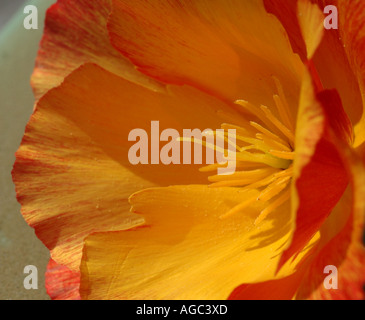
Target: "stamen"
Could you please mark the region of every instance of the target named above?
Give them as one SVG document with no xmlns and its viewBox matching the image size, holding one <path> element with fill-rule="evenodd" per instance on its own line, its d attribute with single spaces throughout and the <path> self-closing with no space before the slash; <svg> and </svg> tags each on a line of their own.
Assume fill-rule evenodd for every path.
<svg viewBox="0 0 365 320">
<path fill-rule="evenodd" d="M 290 189 L 287 189 L 285 192 L 267 207 L 263 210 L 262 210 L 260 214 L 256 219 L 254 223 L 256 225 L 257 225 L 263 221 L 267 216 L 277 208 L 288 200 L 290 199 Z"/>
<path fill-rule="evenodd" d="M 257 123 L 252 121 L 250 122 L 251 126 L 252 126 L 263 134 L 263 136 L 267 136 L 267 137 L 284 145 L 289 148 L 290 148 L 290 145 L 285 141 L 281 139 L 281 138 L 270 131 L 266 129 Z M 257 137 L 257 134 L 256 135 Z"/>
<path fill-rule="evenodd" d="M 243 151 L 251 149 L 256 149 L 264 152 L 265 153 L 269 151 L 270 150 L 270 146 L 267 145 L 262 141 L 258 139 L 250 138 L 246 138 L 241 136 L 238 136 L 237 135 L 236 140 L 251 144 L 250 146 L 240 148 L 241 151 Z"/>
<path fill-rule="evenodd" d="M 253 115 L 257 117 L 257 118 L 262 120 L 262 115 L 259 108 L 258 108 L 254 105 L 245 100 L 239 100 L 235 101 L 235 103 L 241 106 L 247 111 Z"/>
<path fill-rule="evenodd" d="M 200 172 L 210 172 L 215 171 L 219 168 L 223 167 L 224 165 L 216 163 L 214 164 L 208 165 L 199 169 Z"/>
<path fill-rule="evenodd" d="M 279 94 L 274 96 L 274 100 L 277 99 L 279 102 L 280 106 L 276 105 L 280 116 L 284 124 L 294 133 L 294 129 L 293 125 L 294 123 L 293 118 L 291 114 L 290 107 L 286 99 L 286 96 L 283 88 L 281 83 L 279 79 L 273 76 L 273 79 L 275 83 L 278 93 Z M 278 97 L 278 98 L 275 98 L 275 96 Z"/>
<path fill-rule="evenodd" d="M 229 134 L 228 132 L 224 132 L 223 137 L 225 142 L 226 142 L 230 145 L 236 149 L 236 151 L 240 151 L 240 147 L 238 147 L 235 143 L 234 144 L 231 140 L 229 136 Z M 207 132 L 207 135 L 214 134 L 215 136 L 220 135 L 218 136 L 222 136 L 222 133 L 215 131 L 210 131 L 212 132 Z M 195 140 L 198 141 L 199 143 L 199 140 Z"/>
<path fill-rule="evenodd" d="M 239 126 L 225 123 L 221 125 L 221 129 L 223 129 L 226 131 L 228 131 L 230 129 L 236 130 L 236 134 L 242 136 L 250 137 L 254 137 L 255 135 L 255 133 L 252 127 L 250 126 Z"/>
<path fill-rule="evenodd" d="M 224 181 L 211 184 L 209 187 L 214 187 L 233 186 L 246 186 L 243 190 L 248 190 L 260 188 L 269 184 L 277 179 L 275 175 L 276 174 L 274 174 L 263 179 L 248 185 L 245 181 L 238 180 L 236 181 Z"/>
<path fill-rule="evenodd" d="M 258 107 L 245 100 L 237 100 L 236 103 L 243 107 L 246 111 L 257 119 L 241 126 L 232 124 L 222 124 L 225 141 L 236 149 L 235 158 L 228 158 L 228 162 L 235 160 L 236 172 L 231 175 L 213 175 L 208 178 L 211 183 L 209 187 L 213 188 L 224 187 L 240 187 L 243 192 L 254 192 L 255 196 L 250 197 L 224 214 L 219 218 L 224 219 L 245 210 L 249 206 L 257 201 L 267 204 L 266 208 L 261 211 L 254 223 L 256 225 L 263 221 L 268 215 L 290 198 L 290 190 L 289 186 L 293 175 L 293 167 L 292 163 L 295 157 L 294 147 L 295 139 L 293 132 L 294 127 L 289 108 L 283 89 L 279 80 L 274 78 L 278 93 L 273 96 L 277 111 L 275 115 L 267 106 L 262 105 Z M 200 169 L 201 172 L 212 172 L 224 166 L 216 163 Z M 224 131 L 236 129 L 235 144 L 229 140 L 229 135 Z M 223 149 L 198 140 L 198 142 L 218 152 L 225 153 Z M 213 135 L 217 136 L 223 132 L 213 131 Z"/>
<path fill-rule="evenodd" d="M 287 113 L 283 110 L 285 110 L 282 99 L 278 95 L 274 95 L 273 98 L 279 114 L 282 120 L 284 125 L 289 128 L 292 128 L 292 124 Z"/>
<path fill-rule="evenodd" d="M 250 135 L 254 134 L 254 130 L 250 127 L 249 123 L 241 121 L 239 125 L 232 125 L 237 121 L 237 117 L 233 116 L 234 115 L 229 115 L 225 112 L 220 110 L 218 110 L 216 115 L 221 115 L 222 119 L 226 120 L 225 121 L 221 126 L 222 129 L 236 129 L 238 134 L 242 134 L 238 131 L 241 130 L 242 132 L 243 130 L 242 135 Z M 230 127 L 225 127 L 228 126 Z"/>
<path fill-rule="evenodd" d="M 266 145 L 270 147 L 270 149 L 279 149 L 281 150 L 290 152 L 291 150 L 291 149 L 284 145 L 279 142 L 272 139 L 264 136 L 263 134 L 257 132 L 256 137 L 259 139 L 263 140 Z"/>
<path fill-rule="evenodd" d="M 285 170 L 278 173 L 274 174 L 276 178 L 278 178 L 288 176 L 292 176 L 294 171 L 293 166 L 292 164 L 288 169 Z"/>
<path fill-rule="evenodd" d="M 277 195 L 282 191 L 283 191 L 288 184 L 291 178 L 292 177 L 283 177 L 279 179 L 278 179 L 272 183 L 259 194 L 258 200 L 267 201 L 271 199 Z"/>
<path fill-rule="evenodd" d="M 258 169 L 261 167 L 265 166 L 265 164 L 257 163 L 245 162 L 237 161 L 236 165 L 236 169 L 246 169 L 244 170 L 251 169 Z M 217 163 L 209 165 L 203 167 L 198 170 L 201 172 L 210 172 L 215 171 L 219 168 L 225 167 L 226 165 L 227 164 L 222 164 Z"/>
<path fill-rule="evenodd" d="M 239 105 L 248 112 L 250 113 L 256 117 L 263 122 L 266 127 L 272 131 L 274 131 L 277 129 L 276 128 L 273 124 L 270 119 L 267 119 L 267 118 L 260 108 L 252 104 L 247 101 L 243 100 L 238 100 L 234 102 Z"/>
<path fill-rule="evenodd" d="M 241 180 L 246 179 L 250 182 L 246 183 L 249 184 L 266 177 L 271 174 L 275 173 L 279 170 L 278 169 L 270 168 L 264 168 L 255 170 L 247 171 L 240 171 L 228 176 L 218 175 L 213 176 L 209 177 L 209 181 L 214 182 L 222 181 Z"/>
<path fill-rule="evenodd" d="M 246 208 L 256 201 L 257 196 L 252 196 L 252 197 L 241 203 L 230 210 L 226 213 L 220 216 L 220 219 L 224 219 L 228 218 L 228 217 L 233 215 Z"/>
<path fill-rule="evenodd" d="M 269 154 L 249 153 L 251 152 L 245 151 L 240 151 L 242 152 L 236 154 L 236 157 L 238 161 L 243 161 L 260 163 L 267 164 L 267 165 L 275 168 L 284 169 L 288 168 L 291 163 L 289 160 L 281 159 L 276 157 Z"/>
<path fill-rule="evenodd" d="M 210 143 L 207 143 L 207 142 L 200 139 L 190 138 L 185 137 L 182 137 L 178 138 L 178 141 L 185 142 L 192 142 L 196 144 L 200 144 L 205 147 L 209 149 L 213 150 L 219 153 L 224 154 L 225 150 L 224 149 L 219 147 L 214 144 Z"/>
<path fill-rule="evenodd" d="M 274 150 L 270 150 L 269 153 L 272 155 L 282 159 L 293 160 L 294 160 L 295 154 L 294 152 L 290 152 Z"/>
<path fill-rule="evenodd" d="M 294 144 L 295 138 L 292 132 L 276 118 L 268 108 L 268 107 L 263 105 L 260 107 L 263 112 L 264 112 L 266 117 L 285 135 L 290 141 L 293 145 Z"/>
</svg>

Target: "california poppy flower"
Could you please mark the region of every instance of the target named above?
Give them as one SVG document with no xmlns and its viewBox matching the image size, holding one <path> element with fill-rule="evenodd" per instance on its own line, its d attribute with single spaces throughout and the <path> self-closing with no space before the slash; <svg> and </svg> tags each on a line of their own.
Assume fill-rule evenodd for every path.
<svg viewBox="0 0 365 320">
<path fill-rule="evenodd" d="M 13 177 L 24 217 L 51 252 L 52 257 L 47 274 L 48 293 L 55 299 L 317 299 L 364 299 L 365 254 L 362 242 L 365 198 L 363 97 L 365 76 L 363 45 L 365 5 L 360 1 L 205 0 L 144 1 L 140 0 L 60 0 L 48 10 L 45 30 L 32 80 L 37 103 L 16 156 Z M 218 165 L 132 165 L 128 160 L 128 133 L 137 127 L 148 131 L 153 120 L 159 120 L 160 129 L 173 128 L 181 132 L 187 128 L 233 128 L 237 131 L 236 151 L 237 171 L 231 176 L 217 175 Z M 336 5 L 339 13 L 339 29 L 325 30 L 323 10 L 327 4 Z M 335 266 L 339 272 L 337 288 L 324 288 L 325 266 Z"/>
</svg>

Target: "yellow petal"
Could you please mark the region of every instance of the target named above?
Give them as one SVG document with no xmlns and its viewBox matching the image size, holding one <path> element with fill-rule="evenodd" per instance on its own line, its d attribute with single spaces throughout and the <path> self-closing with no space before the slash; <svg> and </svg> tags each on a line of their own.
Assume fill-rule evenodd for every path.
<svg viewBox="0 0 365 320">
<path fill-rule="evenodd" d="M 263 202 L 257 202 L 232 216 L 222 219 L 222 214 L 253 196 L 259 195 L 257 190 L 243 191 L 239 188 L 212 188 L 197 186 L 177 186 L 144 190 L 133 195 L 130 199 L 133 211 L 142 214 L 146 220 L 146 225 L 123 232 L 93 234 L 86 239 L 82 266 L 81 294 L 83 299 L 226 299 L 234 288 L 244 282 L 253 282 L 270 279 L 274 276 L 281 248 L 288 238 L 288 202 L 276 211 L 272 220 L 264 220 L 259 227 L 254 227 L 254 220 L 263 208 Z"/>
<path fill-rule="evenodd" d="M 320 44 L 324 34 L 324 28 L 323 26 L 324 16 L 317 4 L 313 4 L 308 0 L 298 0 L 298 19 L 304 41 L 306 45 L 307 53 L 307 59 L 310 60 L 314 55 L 317 49 Z"/>
<path fill-rule="evenodd" d="M 127 141 L 130 131 L 136 128 L 143 128 L 150 135 L 151 120 L 160 120 L 160 129 L 174 128 L 182 132 L 182 128 L 219 128 L 220 124 L 225 121 L 224 115 L 238 116 L 228 111 L 216 113 L 229 108 L 224 103 L 194 89 L 185 87 L 170 87 L 166 93 L 157 93 L 134 84 L 110 73 L 94 65 L 85 65 L 71 74 L 60 87 L 49 91 L 40 101 L 29 123 L 21 146 L 16 155 L 17 159 L 13 171 L 13 176 L 19 201 L 22 205 L 22 212 L 27 222 L 36 229 L 37 235 L 51 251 L 54 260 L 74 270 L 78 270 L 84 237 L 93 231 L 120 230 L 139 224 L 143 219 L 130 213 L 127 199 L 132 193 L 147 187 L 158 186 L 166 186 L 176 183 L 203 183 L 207 181 L 207 174 L 198 173 L 199 165 L 131 165 L 128 159 L 128 150 L 135 143 Z"/>
</svg>

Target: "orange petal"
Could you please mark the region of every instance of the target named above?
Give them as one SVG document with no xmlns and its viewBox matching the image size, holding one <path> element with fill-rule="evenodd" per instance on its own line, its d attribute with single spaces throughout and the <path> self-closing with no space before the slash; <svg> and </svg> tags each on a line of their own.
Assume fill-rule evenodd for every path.
<svg viewBox="0 0 365 320">
<path fill-rule="evenodd" d="M 363 199 L 365 182 L 363 169 L 354 171 L 358 181 L 362 180 L 362 185 L 357 187 L 356 195 L 351 197 L 351 193 L 349 191 L 350 196 L 346 196 L 336 208 L 329 218 L 321 228 L 321 240 L 318 245 L 318 249 L 311 261 L 297 294 L 297 299 L 311 299 L 350 300 L 364 300 L 365 294 L 363 289 L 365 284 L 365 250 L 362 239 L 364 224 L 364 203 Z M 325 266 L 335 266 L 338 272 L 337 289 L 326 289 L 324 286 L 324 281 L 327 276 L 324 272 Z"/>
<path fill-rule="evenodd" d="M 207 181 L 207 174 L 198 173 L 199 165 L 146 165 L 132 166 L 128 159 L 128 150 L 135 143 L 127 141 L 130 130 L 137 128 L 145 129 L 149 133 L 152 120 L 160 120 L 160 129 L 174 128 L 182 132 L 182 128 L 216 129 L 227 120 L 225 116 L 234 117 L 239 122 L 239 116 L 224 109 L 229 107 L 220 101 L 187 87 L 170 87 L 165 94 L 153 92 L 140 86 L 136 85 L 93 65 L 85 65 L 71 74 L 60 87 L 49 91 L 39 102 L 36 110 L 29 123 L 21 146 L 17 153 L 13 174 L 18 199 L 22 206 L 22 212 L 26 220 L 36 231 L 37 235 L 51 251 L 54 260 L 74 270 L 78 270 L 84 237 L 93 231 L 121 230 L 141 223 L 143 219 L 130 213 L 127 199 L 134 191 L 153 186 L 166 186 L 175 183 L 202 183 Z"/>
<path fill-rule="evenodd" d="M 341 99 L 337 91 L 338 90 L 325 90 L 317 94 L 317 99 L 320 103 L 323 109 L 330 128 L 335 133 L 336 137 L 344 142 L 348 145 L 352 145 L 354 141 L 354 134 L 352 124 L 342 105 Z"/>
<path fill-rule="evenodd" d="M 221 218 L 224 213 L 251 197 L 259 194 L 258 190 L 243 191 L 239 188 L 210 188 L 206 186 L 191 185 L 149 189 L 134 194 L 130 200 L 134 212 L 142 213 L 146 220 L 146 225 L 125 232 L 103 233 L 91 235 L 86 239 L 81 274 L 81 294 L 83 299 L 226 299 L 235 287 L 244 282 L 266 281 L 274 276 L 279 258 L 280 249 L 287 239 L 288 235 L 287 221 L 289 213 L 289 204 L 281 206 L 277 211 L 273 220 L 264 220 L 259 227 L 254 227 L 254 221 L 264 205 L 258 202 L 228 218 Z"/>
<path fill-rule="evenodd" d="M 295 295 L 297 291 L 302 278 L 302 273 L 297 272 L 285 278 L 275 280 L 271 280 L 264 282 L 252 284 L 248 284 L 242 285 L 237 288 L 233 291 L 229 297 L 229 300 L 291 300 Z"/>
<path fill-rule="evenodd" d="M 46 17 L 44 35 L 40 45 L 40 49 L 37 56 L 36 65 L 32 78 L 32 83 L 37 100 L 46 92 L 50 89 L 59 85 L 67 75 L 82 64 L 88 62 L 93 62 L 114 73 L 121 75 L 127 79 L 147 85 L 152 84 L 152 81 L 147 79 L 136 71 L 133 65 L 116 50 L 110 44 L 106 26 L 107 21 L 111 8 L 111 0 L 105 0 L 91 1 L 85 0 L 59 0 L 52 7 L 48 9 Z"/>
<path fill-rule="evenodd" d="M 236 288 L 229 298 L 234 299 L 306 299 L 355 300 L 363 300 L 365 296 L 364 288 L 365 282 L 365 250 L 363 239 L 365 203 L 364 199 L 365 189 L 365 170 L 363 161 L 340 140 L 338 145 L 342 145 L 343 151 L 342 155 L 345 164 L 351 175 L 351 188 L 347 189 L 344 195 L 320 229 L 320 238 L 308 252 L 301 259 L 294 274 L 286 278 L 253 284 L 246 284 Z M 324 286 L 324 282 L 328 274 L 324 272 L 326 266 L 335 266 L 337 270 L 337 289 L 329 289 Z"/>
<path fill-rule="evenodd" d="M 301 94 L 296 136 L 296 157 L 294 161 L 294 172 L 293 183 L 295 187 L 292 194 L 293 202 L 293 222 L 295 229 L 291 243 L 282 256 L 280 266 L 304 247 L 318 230 L 329 215 L 343 194 L 349 182 L 347 170 L 345 169 L 339 148 L 331 138 L 329 132 L 333 131 L 346 141 L 350 138 L 346 135 L 351 129 L 348 119 L 342 109 L 338 96 L 332 97 L 333 91 L 323 91 L 321 101 L 315 94 L 311 78 L 308 71 L 303 81 L 302 95 Z M 329 109 L 338 103 L 332 110 L 339 110 L 335 114 Z"/>
<path fill-rule="evenodd" d="M 360 91 L 358 79 L 356 75 L 356 70 L 351 65 L 346 50 L 353 45 L 350 39 L 345 42 L 348 36 L 348 32 L 356 36 L 356 30 L 362 26 L 361 21 L 361 11 L 354 8 L 349 14 L 349 18 L 346 18 L 346 5 L 338 6 L 340 15 L 344 21 L 347 21 L 343 27 L 340 23 L 339 30 L 332 29 L 328 30 L 324 30 L 324 37 L 313 58 L 313 62 L 317 69 L 324 88 L 329 89 L 336 88 L 343 102 L 344 109 L 353 123 L 356 124 L 360 119 L 363 108 L 362 96 Z M 287 1 L 264 0 L 266 9 L 277 17 L 283 25 L 287 32 L 294 51 L 298 53 L 302 58 L 304 62 L 306 58 L 306 51 L 298 21 L 296 17 L 297 11 L 297 0 Z M 329 0 L 327 1 L 310 1 L 318 4 L 322 12 L 326 5 L 337 5 L 335 1 Z M 351 25 L 355 16 L 358 17 L 357 28 L 352 31 L 347 29 L 346 25 Z M 360 2 L 354 1 L 343 1 L 343 3 L 352 6 L 360 6 Z M 359 56 L 363 51 L 357 50 Z"/>
<path fill-rule="evenodd" d="M 46 289 L 48 294 L 52 300 L 80 300 L 79 288 L 80 286 L 80 273 L 72 271 L 66 267 L 57 264 L 54 260 L 50 259 L 45 276 L 45 282 Z"/>
<path fill-rule="evenodd" d="M 364 128 L 365 120 L 365 113 L 363 112 L 363 108 L 365 93 L 365 70 L 364 66 L 365 60 L 364 50 L 365 40 L 364 35 L 365 31 L 364 22 L 363 24 L 365 13 L 365 2 L 356 0 L 354 1 L 345 1 L 339 0 L 337 4 L 339 10 L 340 20 L 340 33 L 353 70 L 359 82 L 360 87 L 363 99 L 362 104 L 351 106 L 354 108 L 361 106 L 361 113 L 362 117 L 355 127 L 355 145 L 356 147 L 362 144 L 365 140 L 365 132 Z"/>
<path fill-rule="evenodd" d="M 230 101 L 244 99 L 255 104 L 273 105 L 273 95 L 277 90 L 272 76 L 279 78 L 288 96 L 289 104 L 294 107 L 299 90 L 302 67 L 299 57 L 293 54 L 284 29 L 276 19 L 267 13 L 261 1 L 248 1 L 234 0 L 220 1 L 212 0 L 191 1 L 187 0 L 177 1 L 156 0 L 151 2 L 139 0 L 134 1 L 114 0 L 113 9 L 108 26 L 113 44 L 125 55 L 144 73 L 154 78 L 167 83 L 191 85 Z"/>
<path fill-rule="evenodd" d="M 308 257 L 309 263 L 306 268 L 306 273 L 297 294 L 297 299 L 363 300 L 365 297 L 364 287 L 365 283 L 365 249 L 363 241 L 364 220 L 365 200 L 364 202 L 365 186 L 365 170 L 363 161 L 347 146 L 340 141 L 337 143 L 342 146 L 342 151 L 343 160 L 351 176 L 351 188 L 348 188 L 341 200 L 326 221 L 321 227 L 320 232 L 321 236 L 315 253 L 310 257 Z M 324 287 L 324 281 L 327 276 L 324 272 L 325 266 L 335 266 L 337 269 L 337 289 L 329 289 Z"/>
<path fill-rule="evenodd" d="M 297 4 L 298 0 L 287 1 L 267 0 L 263 0 L 265 7 L 266 11 L 276 16 L 279 20 L 285 29 L 287 33 L 292 47 L 294 52 L 300 55 L 300 56 L 304 62 L 306 59 L 306 49 L 301 30 L 297 17 Z"/>
</svg>

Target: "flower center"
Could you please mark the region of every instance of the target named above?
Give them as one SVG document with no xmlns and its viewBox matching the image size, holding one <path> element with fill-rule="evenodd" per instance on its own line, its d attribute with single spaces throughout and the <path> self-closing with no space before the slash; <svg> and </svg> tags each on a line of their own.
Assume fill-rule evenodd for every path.
<svg viewBox="0 0 365 320">
<path fill-rule="evenodd" d="M 222 219 L 226 218 L 240 212 L 253 203 L 257 201 L 263 201 L 269 203 L 266 207 L 255 220 L 255 226 L 262 221 L 272 212 L 290 198 L 290 184 L 293 173 L 293 167 L 292 163 L 295 155 L 294 149 L 294 129 L 291 112 L 280 83 L 277 79 L 274 79 L 279 93 L 273 96 L 276 107 L 276 115 L 266 106 L 262 105 L 259 107 L 243 100 L 236 101 L 236 103 L 257 120 L 248 122 L 247 125 L 239 126 L 231 124 L 222 124 L 221 128 L 225 130 L 232 129 L 236 129 L 236 168 L 238 169 L 233 175 L 213 175 L 209 177 L 210 187 L 241 187 L 245 190 L 250 190 L 255 189 L 259 190 L 259 194 L 239 204 L 221 216 Z M 217 163 L 200 169 L 203 172 L 207 172 L 214 171 L 221 166 Z M 227 133 L 226 141 L 230 143 Z"/>
</svg>

